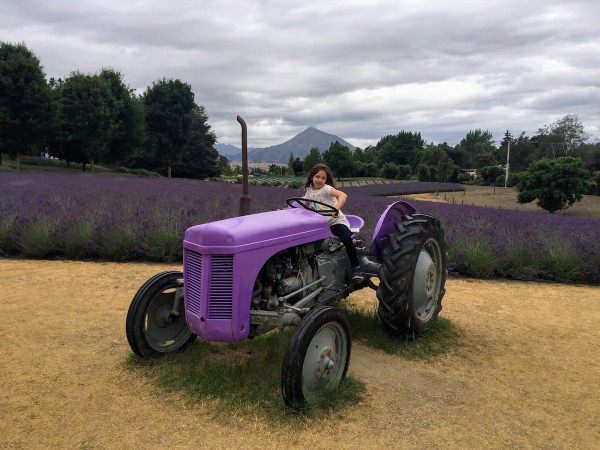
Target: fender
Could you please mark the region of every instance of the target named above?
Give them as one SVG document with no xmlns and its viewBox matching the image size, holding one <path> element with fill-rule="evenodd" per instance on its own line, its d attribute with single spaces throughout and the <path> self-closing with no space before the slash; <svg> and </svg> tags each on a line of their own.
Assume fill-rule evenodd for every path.
<svg viewBox="0 0 600 450">
<path fill-rule="evenodd" d="M 380 261 L 382 261 L 382 251 L 389 245 L 388 240 L 388 235 L 392 233 L 394 230 L 395 223 L 402 223 L 402 218 L 405 216 L 414 214 L 417 210 L 411 205 L 404 201 L 398 201 L 388 206 L 388 207 L 381 215 L 374 230 L 370 246 L 370 253 Z"/>
</svg>

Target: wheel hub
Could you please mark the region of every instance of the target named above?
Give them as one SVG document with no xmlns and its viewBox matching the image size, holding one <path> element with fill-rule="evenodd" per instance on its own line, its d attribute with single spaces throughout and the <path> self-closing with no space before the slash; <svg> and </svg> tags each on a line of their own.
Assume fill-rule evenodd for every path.
<svg viewBox="0 0 600 450">
<path fill-rule="evenodd" d="M 335 367 L 335 355 L 333 349 L 330 347 L 325 347 L 322 351 L 317 362 L 315 369 L 315 373 L 318 379 L 326 379 L 330 377 L 332 371 Z"/>
<path fill-rule="evenodd" d="M 157 327 L 162 328 L 168 327 L 172 323 L 171 314 L 171 306 L 167 304 L 162 304 L 157 310 L 154 316 L 154 322 Z"/>
<path fill-rule="evenodd" d="M 414 306 L 417 316 L 423 320 L 426 321 L 433 312 L 438 293 L 440 281 L 439 267 L 435 260 L 439 259 L 437 253 L 435 252 L 436 248 L 426 243 L 420 253 L 417 262 L 415 269 L 413 285 Z M 431 255 L 427 250 L 428 248 L 432 253 Z"/>
</svg>

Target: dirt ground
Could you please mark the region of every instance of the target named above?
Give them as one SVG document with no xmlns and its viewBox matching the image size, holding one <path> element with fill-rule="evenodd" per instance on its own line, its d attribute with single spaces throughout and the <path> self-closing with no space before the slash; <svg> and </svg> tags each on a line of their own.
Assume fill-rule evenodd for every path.
<svg viewBox="0 0 600 450">
<path fill-rule="evenodd" d="M 462 329 L 462 344 L 454 352 L 426 361 L 410 361 L 354 343 L 349 372 L 367 385 L 365 401 L 335 413 L 328 419 L 310 420 L 300 426 L 292 413 L 286 426 L 267 424 L 260 416 L 234 415 L 226 423 L 212 416 L 209 405 L 188 403 L 177 393 L 166 393 L 124 366 L 130 352 L 125 335 L 125 317 L 132 295 L 147 278 L 163 270 L 181 270 L 181 266 L 140 263 L 105 263 L 0 259 L 0 339 L 4 344 L 0 359 L 0 449 L 208 448 L 533 448 L 538 449 L 597 448 L 600 441 L 600 291 L 599 287 L 460 279 L 448 279 L 442 314 Z M 350 301 L 369 306 L 376 301 L 373 291 L 366 289 L 352 295 Z"/>
</svg>

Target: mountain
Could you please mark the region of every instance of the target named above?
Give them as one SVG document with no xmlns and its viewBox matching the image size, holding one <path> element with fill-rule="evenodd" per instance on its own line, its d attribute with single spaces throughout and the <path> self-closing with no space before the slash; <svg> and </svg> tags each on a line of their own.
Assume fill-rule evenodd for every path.
<svg viewBox="0 0 600 450">
<path fill-rule="evenodd" d="M 310 151 L 314 147 L 318 148 L 321 153 L 329 149 L 330 145 L 336 141 L 353 151 L 355 147 L 337 136 L 320 131 L 313 127 L 310 127 L 284 143 L 264 148 L 248 148 L 248 158 L 250 162 L 288 163 L 291 152 L 296 157 L 304 158 Z M 241 161 L 241 149 L 232 145 L 216 144 L 215 148 L 220 154 L 225 156 L 231 161 Z"/>
<path fill-rule="evenodd" d="M 220 155 L 227 157 L 231 161 L 237 160 L 241 160 L 241 149 L 235 146 L 228 144 L 215 144 L 214 147 Z"/>
</svg>

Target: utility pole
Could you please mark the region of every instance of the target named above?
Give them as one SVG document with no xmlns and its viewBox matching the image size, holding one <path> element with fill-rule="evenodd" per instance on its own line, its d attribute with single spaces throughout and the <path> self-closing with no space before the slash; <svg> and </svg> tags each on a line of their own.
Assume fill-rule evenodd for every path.
<svg viewBox="0 0 600 450">
<path fill-rule="evenodd" d="M 506 164 L 505 183 L 505 188 L 507 187 L 509 174 L 509 165 L 510 147 L 510 139 L 508 139 L 507 157 Z"/>
</svg>

